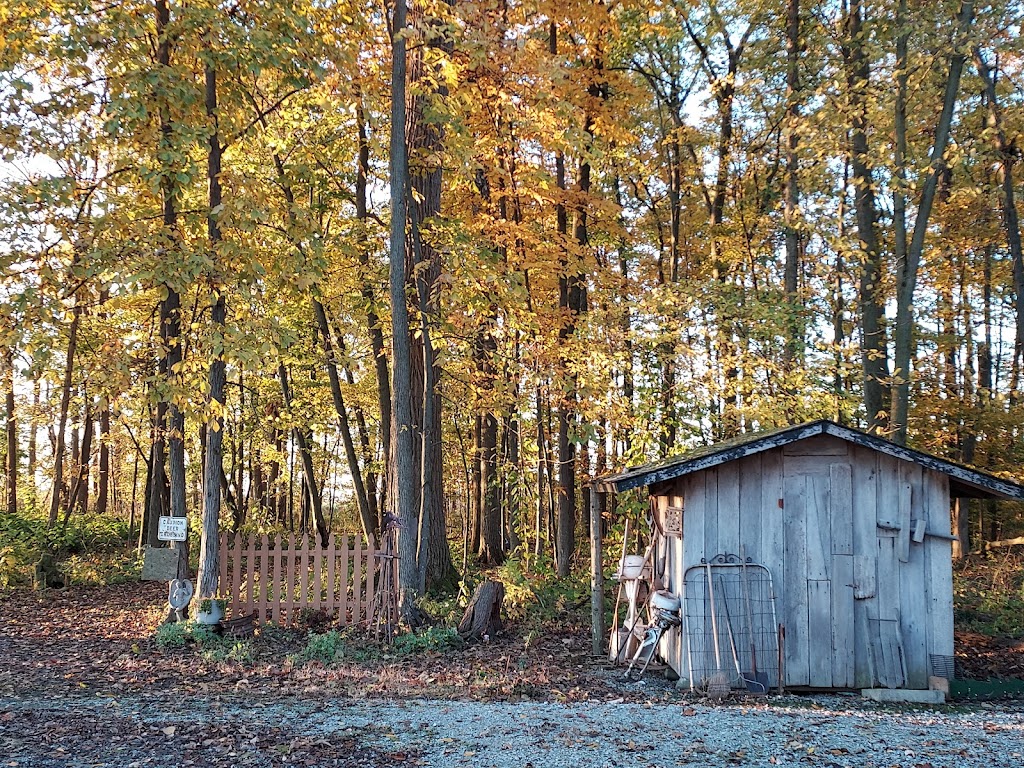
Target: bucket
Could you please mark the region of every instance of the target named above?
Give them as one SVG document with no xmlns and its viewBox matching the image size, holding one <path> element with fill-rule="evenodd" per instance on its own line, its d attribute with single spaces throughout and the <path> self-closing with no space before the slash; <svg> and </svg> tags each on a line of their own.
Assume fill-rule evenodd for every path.
<svg viewBox="0 0 1024 768">
<path fill-rule="evenodd" d="M 623 579 L 637 579 L 641 577 L 645 562 L 644 556 L 640 555 L 626 555 L 622 561 L 620 569 L 620 577 Z"/>
</svg>

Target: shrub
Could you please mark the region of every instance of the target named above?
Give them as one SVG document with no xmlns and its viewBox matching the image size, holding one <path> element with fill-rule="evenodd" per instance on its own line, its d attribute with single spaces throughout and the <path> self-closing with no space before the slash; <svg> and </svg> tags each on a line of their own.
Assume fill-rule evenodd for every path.
<svg viewBox="0 0 1024 768">
<path fill-rule="evenodd" d="M 187 622 L 176 622 L 174 623 L 164 623 L 157 627 L 155 634 L 155 640 L 157 647 L 164 649 L 169 648 L 183 648 L 191 637 Z"/>
<path fill-rule="evenodd" d="M 155 642 L 160 649 L 173 649 L 184 648 L 190 644 L 196 646 L 201 652 L 203 658 L 213 661 L 232 661 L 244 664 L 251 663 L 254 657 L 254 649 L 250 642 L 227 639 L 216 633 L 212 627 L 191 621 L 160 624 L 155 633 Z"/>
<path fill-rule="evenodd" d="M 332 630 L 325 633 L 319 633 L 311 632 L 307 638 L 306 645 L 301 655 L 302 659 L 306 661 L 316 660 L 330 665 L 343 651 L 344 645 L 341 634 L 336 630 Z"/>
<path fill-rule="evenodd" d="M 1024 553 L 1008 550 L 1004 552 L 976 553 L 957 564 L 954 573 L 954 615 L 957 628 L 991 636 L 1024 637 Z"/>
<path fill-rule="evenodd" d="M 399 635 L 393 642 L 392 651 L 398 656 L 405 656 L 428 652 L 441 652 L 452 649 L 462 647 L 463 641 L 454 628 L 435 625 L 416 632 Z"/>
<path fill-rule="evenodd" d="M 521 620 L 532 626 L 542 625 L 556 619 L 564 624 L 566 613 L 577 612 L 586 604 L 589 593 L 589 581 L 581 578 L 558 579 L 553 570 L 553 563 L 535 562 L 536 573 L 526 573 L 519 558 L 511 558 L 498 569 L 498 577 L 505 586 L 505 611 L 509 618 Z"/>
<path fill-rule="evenodd" d="M 0 588 L 31 583 L 33 567 L 46 553 L 53 557 L 62 573 L 70 583 L 81 584 L 111 583 L 137 574 L 140 566 L 134 552 L 125 552 L 129 537 L 127 522 L 117 516 L 71 515 L 66 526 L 60 523 L 52 528 L 48 528 L 48 514 L 25 507 L 13 515 L 0 512 L 0 540 L 6 545 L 0 552 Z"/>
<path fill-rule="evenodd" d="M 0 547 L 0 590 L 5 589 L 13 584 L 17 583 L 19 575 L 23 569 L 23 565 L 20 562 L 14 548 L 10 546 Z"/>
<path fill-rule="evenodd" d="M 252 662 L 254 657 L 254 651 L 251 643 L 247 641 L 237 641 L 228 648 L 225 657 L 227 660 L 236 662 L 242 664 L 247 664 Z"/>
</svg>

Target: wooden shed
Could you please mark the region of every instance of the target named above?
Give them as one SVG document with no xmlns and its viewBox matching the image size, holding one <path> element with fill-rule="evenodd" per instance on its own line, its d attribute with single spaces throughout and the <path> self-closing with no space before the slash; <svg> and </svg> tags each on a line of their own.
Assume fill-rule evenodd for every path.
<svg viewBox="0 0 1024 768">
<path fill-rule="evenodd" d="M 653 582 L 681 597 L 683 625 L 666 630 L 658 652 L 680 676 L 682 685 L 704 686 L 711 671 L 740 669 L 748 682 L 754 668 L 774 687 L 781 672 L 785 687 L 800 689 L 928 689 L 930 676 L 952 678 L 953 640 L 953 598 L 950 520 L 950 497 L 1024 499 L 1023 486 L 829 421 L 822 420 L 767 432 L 752 434 L 598 480 L 598 490 L 618 492 L 648 486 L 655 520 Z"/>
</svg>

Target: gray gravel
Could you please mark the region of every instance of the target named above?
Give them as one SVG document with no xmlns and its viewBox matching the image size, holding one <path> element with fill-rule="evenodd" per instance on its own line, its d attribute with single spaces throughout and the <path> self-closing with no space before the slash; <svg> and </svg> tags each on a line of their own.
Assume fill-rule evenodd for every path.
<svg viewBox="0 0 1024 768">
<path fill-rule="evenodd" d="M 588 768 L 698 765 L 791 766 L 848 766 L 918 768 L 1003 766 L 1017 768 L 1024 763 L 1024 709 L 1018 704 L 925 709 L 871 705 L 854 697 L 824 696 L 811 698 L 789 697 L 758 703 L 676 703 L 653 706 L 618 702 L 561 704 L 526 701 L 511 703 L 423 701 L 276 700 L 272 703 L 234 699 L 106 698 L 0 699 L 0 766 L 41 768 L 91 766 L 187 766 L 190 742 L 201 741 L 212 765 L 295 766 L 479 766 L 501 768 L 584 766 Z M 88 739 L 69 728 L 61 745 L 40 736 L 57 723 L 88 723 Z M 215 724 L 224 733 L 241 734 L 237 739 L 202 739 L 203 731 Z"/>
<path fill-rule="evenodd" d="M 832 698 L 821 700 L 820 709 L 809 708 L 810 702 L 755 706 L 670 705 L 649 707 L 618 703 L 573 704 L 408 702 L 391 705 L 361 704 L 346 709 L 343 718 L 349 727 L 377 728 L 381 738 L 422 754 L 428 766 L 462 765 L 506 767 L 541 766 L 588 766 L 599 767 L 701 765 L 794 765 L 921 766 L 1021 766 L 1024 761 L 1024 716 L 1019 712 L 976 711 L 944 713 L 861 708 L 858 702 Z M 338 712 L 325 712 L 307 721 L 320 731 L 338 727 Z"/>
</svg>

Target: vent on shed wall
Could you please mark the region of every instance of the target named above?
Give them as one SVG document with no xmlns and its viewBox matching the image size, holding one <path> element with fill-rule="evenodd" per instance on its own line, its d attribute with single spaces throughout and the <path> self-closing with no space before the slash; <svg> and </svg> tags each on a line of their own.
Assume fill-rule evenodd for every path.
<svg viewBox="0 0 1024 768">
<path fill-rule="evenodd" d="M 681 506 L 668 506 L 666 511 L 665 524 L 665 536 L 682 537 L 683 527 L 682 529 L 683 509 Z"/>
</svg>

